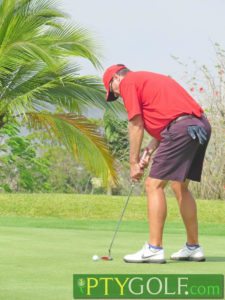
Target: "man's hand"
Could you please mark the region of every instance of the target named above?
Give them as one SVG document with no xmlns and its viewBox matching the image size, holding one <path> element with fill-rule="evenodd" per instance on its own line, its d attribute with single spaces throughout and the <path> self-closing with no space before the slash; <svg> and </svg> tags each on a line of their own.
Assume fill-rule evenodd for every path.
<svg viewBox="0 0 225 300">
<path fill-rule="evenodd" d="M 207 133 L 205 129 L 201 126 L 195 125 L 189 125 L 187 131 L 188 129 L 188 134 L 190 135 L 193 140 L 195 140 L 197 137 L 199 141 L 199 143 L 203 145 L 207 140 Z"/>
<path fill-rule="evenodd" d="M 132 181 L 138 181 L 140 180 L 144 173 L 143 168 L 140 167 L 139 163 L 133 163 L 135 164 L 131 164 L 130 167 L 130 176 Z"/>
</svg>

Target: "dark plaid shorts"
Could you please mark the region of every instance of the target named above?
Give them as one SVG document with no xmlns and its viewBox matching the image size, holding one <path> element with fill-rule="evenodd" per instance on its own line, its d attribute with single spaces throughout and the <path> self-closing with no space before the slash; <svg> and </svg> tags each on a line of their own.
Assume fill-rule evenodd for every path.
<svg viewBox="0 0 225 300">
<path fill-rule="evenodd" d="M 200 118 L 190 116 L 190 118 L 186 118 L 170 124 L 170 125 L 161 132 L 162 139 L 154 157 L 153 160 L 149 176 L 155 178 L 163 180 L 184 181 L 187 179 L 200 182 L 205 154 L 211 133 L 211 127 L 206 117 L 204 115 Z M 198 139 L 194 140 L 188 135 L 187 128 L 190 125 L 199 125 L 205 128 L 208 135 L 208 141 L 202 146 L 198 141 Z"/>
</svg>

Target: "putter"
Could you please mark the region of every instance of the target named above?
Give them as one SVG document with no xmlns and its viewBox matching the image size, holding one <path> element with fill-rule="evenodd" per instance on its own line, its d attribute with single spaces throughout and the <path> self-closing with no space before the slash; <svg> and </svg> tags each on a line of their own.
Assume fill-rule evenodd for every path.
<svg viewBox="0 0 225 300">
<path fill-rule="evenodd" d="M 115 229 L 108 251 L 108 255 L 106 256 L 101 256 L 100 258 L 101 260 L 112 261 L 113 259 L 111 255 L 111 252 L 114 241 L 119 229 L 123 217 L 129 201 L 131 195 L 135 184 L 136 183 L 132 182 L 131 185 L 126 201 L 123 209 L 118 222 Z M 142 161 L 146 156 L 147 154 L 147 151 L 145 150 L 141 158 Z"/>
<path fill-rule="evenodd" d="M 123 216 L 125 212 L 127 206 L 131 195 L 134 187 L 134 182 L 132 182 L 131 185 L 125 204 L 120 217 L 115 229 L 110 245 L 108 251 L 108 255 L 106 256 L 101 256 L 100 259 L 108 261 L 114 260 L 113 259 L 111 255 L 111 250 L 116 236 L 119 229 L 120 225 L 122 221 Z"/>
</svg>

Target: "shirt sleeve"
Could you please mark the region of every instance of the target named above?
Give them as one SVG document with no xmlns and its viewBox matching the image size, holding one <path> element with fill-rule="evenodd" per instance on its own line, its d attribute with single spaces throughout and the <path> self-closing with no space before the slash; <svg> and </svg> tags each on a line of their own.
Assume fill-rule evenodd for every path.
<svg viewBox="0 0 225 300">
<path fill-rule="evenodd" d="M 125 108 L 128 114 L 128 119 L 129 121 L 134 117 L 137 115 L 142 115 L 141 101 L 138 96 L 137 90 L 134 84 L 128 84 L 130 85 L 123 86 L 122 90 L 119 92 L 121 92 L 121 96 L 123 100 Z"/>
</svg>

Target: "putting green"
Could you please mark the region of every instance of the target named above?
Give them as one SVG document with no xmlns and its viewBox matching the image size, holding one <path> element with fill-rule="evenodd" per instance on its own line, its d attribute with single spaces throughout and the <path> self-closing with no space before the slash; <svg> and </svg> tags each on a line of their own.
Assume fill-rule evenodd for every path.
<svg viewBox="0 0 225 300">
<path fill-rule="evenodd" d="M 197 274 L 202 273 L 212 273 L 225 274 L 225 243 L 223 227 L 214 227 L 209 224 L 207 229 L 201 237 L 201 243 L 204 247 L 207 261 L 203 263 L 187 262 L 173 262 L 169 260 L 167 264 L 162 265 L 146 264 L 125 264 L 122 259 L 123 255 L 138 250 L 147 239 L 147 229 L 143 223 L 137 221 L 132 223 L 125 221 L 116 239 L 112 253 L 114 260 L 109 262 L 105 261 L 92 262 L 93 254 L 105 255 L 113 233 L 112 229 L 115 223 L 111 222 L 109 227 L 100 222 L 93 223 L 86 221 L 86 227 L 77 221 L 74 226 L 70 226 L 63 220 L 43 219 L 32 223 L 30 219 L 13 217 L 13 219 L 0 221 L 0 299 L 9 300 L 72 300 L 72 274 L 77 273 L 191 273 Z M 168 259 L 171 253 L 179 249 L 185 241 L 183 228 L 171 223 L 167 227 L 164 239 L 166 255 Z M 53 222 L 54 226 L 50 226 Z"/>
</svg>

